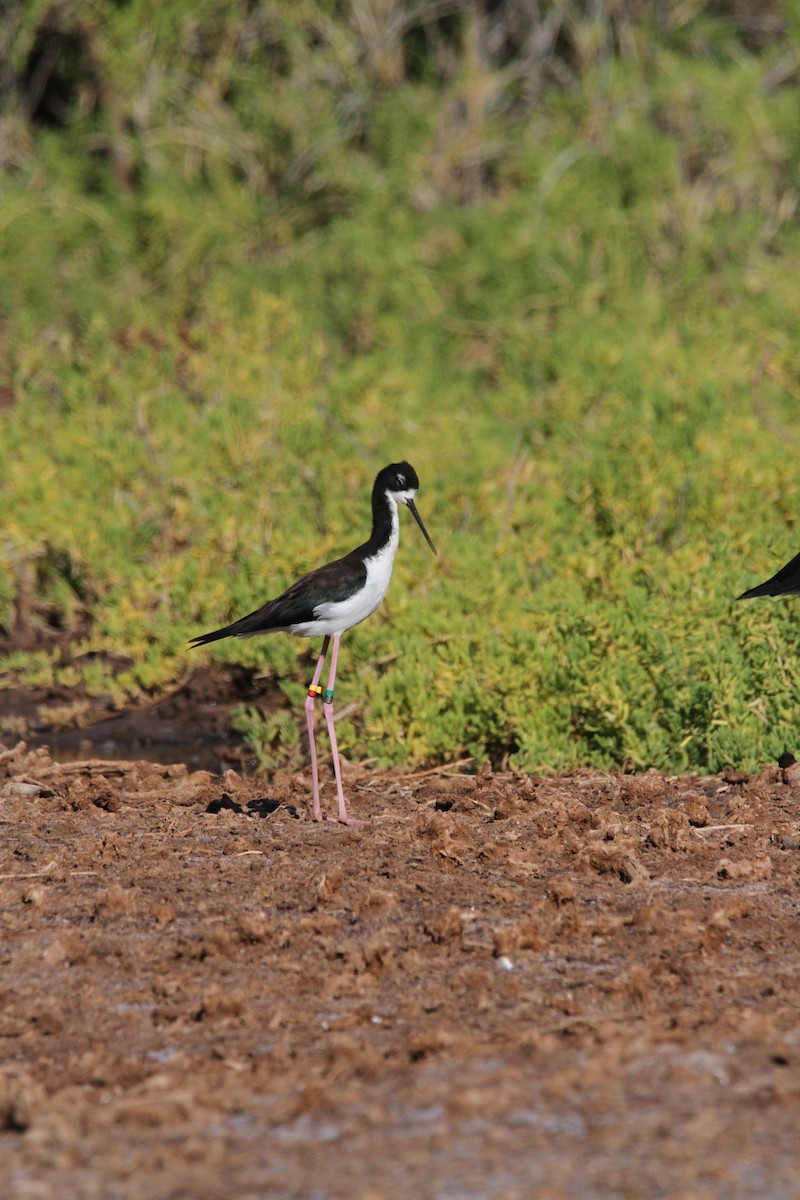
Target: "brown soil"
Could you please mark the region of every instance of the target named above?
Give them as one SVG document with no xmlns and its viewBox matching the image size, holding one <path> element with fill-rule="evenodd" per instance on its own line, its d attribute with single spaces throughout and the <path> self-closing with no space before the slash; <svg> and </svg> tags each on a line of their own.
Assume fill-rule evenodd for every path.
<svg viewBox="0 0 800 1200">
<path fill-rule="evenodd" d="M 0 979 L 0 1194 L 20 1200 L 303 1197 L 331 1200 L 407 1197 L 527 1199 L 796 1197 L 800 1069 L 798 874 L 800 867 L 800 780 L 776 767 L 750 779 L 577 774 L 568 778 L 405 776 L 347 770 L 349 807 L 370 823 L 353 829 L 310 821 L 308 778 L 277 775 L 269 784 L 143 763 L 58 763 L 21 745 L 0 757 L 2 972 Z"/>
</svg>

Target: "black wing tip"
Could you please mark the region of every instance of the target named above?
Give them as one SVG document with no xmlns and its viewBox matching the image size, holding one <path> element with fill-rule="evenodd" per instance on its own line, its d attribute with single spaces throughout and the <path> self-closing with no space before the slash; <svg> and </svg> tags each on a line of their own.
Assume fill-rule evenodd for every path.
<svg viewBox="0 0 800 1200">
<path fill-rule="evenodd" d="M 775 597 L 800 594 L 800 554 L 797 554 L 775 574 L 764 582 L 747 590 L 737 597 L 737 600 L 756 598 L 764 596 Z"/>
<path fill-rule="evenodd" d="M 737 597 L 735 601 L 765 597 L 779 597 L 800 594 L 800 580 L 789 584 L 776 584 L 774 580 L 770 580 L 747 590 Z"/>
<path fill-rule="evenodd" d="M 227 628 L 196 636 L 188 641 L 188 646 L 193 649 L 209 644 L 226 637 L 230 635 Z"/>
<path fill-rule="evenodd" d="M 749 599 L 773 596 L 782 594 L 781 590 L 776 590 L 773 581 L 770 580 L 746 590 L 736 597 L 736 602 Z"/>
</svg>

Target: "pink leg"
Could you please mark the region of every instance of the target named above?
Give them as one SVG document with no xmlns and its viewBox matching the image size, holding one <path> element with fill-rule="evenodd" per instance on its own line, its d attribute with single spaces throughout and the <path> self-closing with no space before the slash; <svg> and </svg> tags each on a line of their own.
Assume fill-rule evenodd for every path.
<svg viewBox="0 0 800 1200">
<path fill-rule="evenodd" d="M 361 824 L 361 822 L 348 816 L 346 810 L 341 777 L 341 771 L 333 715 L 333 695 L 340 639 L 340 635 L 333 635 L 333 646 L 329 671 L 327 688 L 324 695 L 323 709 L 325 714 L 331 746 L 339 809 L 339 821 L 345 824 Z"/>
<path fill-rule="evenodd" d="M 319 684 L 331 637 L 325 636 L 320 654 L 305 703 L 305 707 L 308 730 L 312 772 L 313 802 L 312 815 L 314 820 L 319 821 L 326 819 L 322 816 L 320 805 L 319 785 L 314 722 L 314 701 L 322 690 Z"/>
</svg>

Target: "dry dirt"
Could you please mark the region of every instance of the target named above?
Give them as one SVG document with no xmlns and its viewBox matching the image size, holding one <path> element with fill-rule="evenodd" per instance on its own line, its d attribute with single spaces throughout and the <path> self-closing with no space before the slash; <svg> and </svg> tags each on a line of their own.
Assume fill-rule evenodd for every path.
<svg viewBox="0 0 800 1200">
<path fill-rule="evenodd" d="M 779 1199 L 800 1196 L 800 1051 L 798 881 L 800 866 L 800 779 L 775 767 L 752 779 L 581 774 L 541 781 L 507 774 L 405 776 L 347 770 L 348 805 L 369 823 L 357 828 L 311 822 L 308 778 L 280 775 L 267 783 L 136 762 L 57 763 L 22 744 L 0 756 L 2 971 L 0 978 L 0 1195 L 16 1200 L 301 1197 L 314 1200 L 598 1198 Z"/>
</svg>

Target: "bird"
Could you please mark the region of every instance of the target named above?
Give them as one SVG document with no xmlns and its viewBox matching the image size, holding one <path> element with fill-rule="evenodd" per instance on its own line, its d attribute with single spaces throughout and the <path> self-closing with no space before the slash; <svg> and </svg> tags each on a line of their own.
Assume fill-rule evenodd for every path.
<svg viewBox="0 0 800 1200">
<path fill-rule="evenodd" d="M 800 594 L 800 553 L 793 558 L 773 576 L 765 582 L 747 590 L 737 597 L 736 601 L 764 596 L 778 596 L 796 594 Z"/>
<path fill-rule="evenodd" d="M 302 637 L 323 636 L 322 647 L 308 691 L 305 706 L 311 758 L 313 798 L 312 815 L 315 821 L 329 820 L 321 811 L 315 732 L 314 702 L 323 691 L 320 681 L 331 642 L 332 648 L 327 684 L 323 697 L 323 709 L 329 734 L 338 800 L 338 820 L 345 825 L 362 824 L 348 815 L 345 803 L 333 714 L 334 687 L 341 635 L 372 615 L 386 596 L 399 543 L 400 522 L 398 505 L 405 505 L 411 512 L 433 554 L 438 554 L 413 501 L 420 483 L 416 472 L 406 460 L 388 465 L 377 473 L 372 492 L 372 529 L 369 539 L 345 556 L 315 569 L 292 584 L 288 589 L 253 612 L 221 628 L 191 638 L 190 645 L 195 648 L 229 637 L 244 638 L 281 631 Z"/>
</svg>

